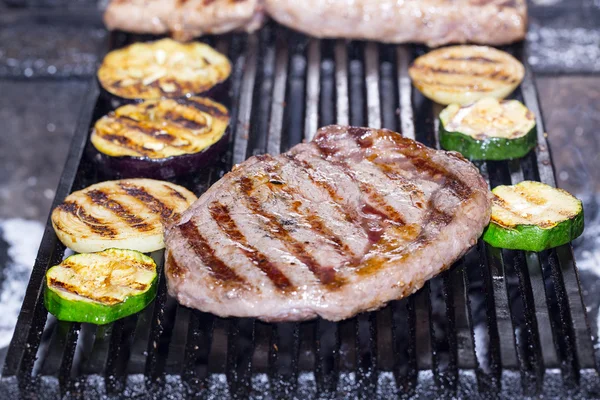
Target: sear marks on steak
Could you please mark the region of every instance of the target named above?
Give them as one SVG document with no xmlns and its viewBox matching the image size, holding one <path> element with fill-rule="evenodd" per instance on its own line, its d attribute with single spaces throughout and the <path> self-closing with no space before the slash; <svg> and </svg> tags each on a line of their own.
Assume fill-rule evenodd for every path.
<svg viewBox="0 0 600 400">
<path fill-rule="evenodd" d="M 317 37 L 335 37 L 372 40 L 395 43 L 412 42 L 425 43 L 430 46 L 437 46 L 450 43 L 474 43 L 494 45 L 507 44 L 524 39 L 527 26 L 527 9 L 526 0 L 329 0 L 265 0 L 265 6 L 268 14 L 279 23 Z"/>
<path fill-rule="evenodd" d="M 178 224 L 166 229 L 166 271 L 169 293 L 184 305 L 222 316 L 255 317 L 267 321 L 304 320 L 320 316 L 329 320 L 342 320 L 363 311 L 372 310 L 417 291 L 426 281 L 447 268 L 473 245 L 490 219 L 491 195 L 485 182 L 475 167 L 457 153 L 433 150 L 392 131 L 350 127 L 330 126 L 320 129 L 313 142 L 298 144 L 286 153 L 277 156 L 265 155 L 251 157 L 217 182 L 184 213 Z"/>
<path fill-rule="evenodd" d="M 109 4 L 104 15 L 104 21 L 108 29 L 139 33 L 162 34 L 170 33 L 175 39 L 185 41 L 204 34 L 218 34 L 236 30 L 254 31 L 261 27 L 265 18 L 263 10 L 262 0 L 112 0 Z"/>
</svg>

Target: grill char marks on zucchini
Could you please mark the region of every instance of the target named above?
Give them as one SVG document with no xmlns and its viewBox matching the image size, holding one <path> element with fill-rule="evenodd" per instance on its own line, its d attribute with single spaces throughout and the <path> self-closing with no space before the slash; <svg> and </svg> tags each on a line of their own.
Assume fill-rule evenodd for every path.
<svg viewBox="0 0 600 400">
<path fill-rule="evenodd" d="M 471 105 L 463 106 L 452 104 L 443 110 L 440 114 L 440 143 L 443 149 L 457 151 L 472 160 L 501 160 L 519 158 L 524 156 L 537 145 L 537 134 L 534 114 L 517 100 L 507 100 L 499 101 L 493 98 L 484 98 Z"/>
<path fill-rule="evenodd" d="M 176 98 L 206 92 L 227 79 L 231 72 L 231 66 L 229 60 L 223 55 L 204 43 L 195 42 L 184 44 L 168 39 L 163 39 L 155 42 L 137 43 L 108 53 L 98 71 L 98 78 L 103 88 L 112 95 L 126 99 L 143 99 Z"/>
<path fill-rule="evenodd" d="M 524 67 L 519 61 L 507 53 L 490 47 L 461 45 L 441 48 L 430 52 L 416 59 L 410 68 L 409 73 L 414 85 L 427 97 L 440 104 L 446 105 L 454 103 L 464 105 L 472 103 L 484 97 L 490 97 L 501 99 L 509 95 L 520 83 L 524 76 Z"/>
<path fill-rule="evenodd" d="M 119 157 L 126 156 L 147 158 L 155 160 L 164 159 L 175 156 L 198 153 L 204 151 L 224 137 L 229 121 L 229 114 L 227 109 L 222 105 L 206 98 L 192 97 L 184 101 L 171 99 L 151 100 L 137 104 L 126 105 L 118 108 L 112 113 L 103 117 L 96 122 L 91 138 L 91 142 L 98 151 L 112 157 Z"/>
<path fill-rule="evenodd" d="M 525 181 L 516 185 L 510 186 L 498 186 L 492 191 L 494 194 L 491 221 L 483 236 L 484 240 L 495 247 L 513 249 L 533 251 L 540 251 L 565 244 L 577 238 L 583 231 L 584 226 L 582 202 L 562 189 L 554 188 L 539 182 Z"/>
<path fill-rule="evenodd" d="M 52 222 L 58 237 L 68 247 L 80 253 L 99 251 L 109 248 L 126 248 L 147 252 L 157 250 L 163 247 L 163 227 L 177 221 L 180 215 L 196 198 L 192 193 L 181 187 L 167 182 L 144 179 L 129 179 L 131 180 L 110 181 L 96 184 L 68 196 L 63 204 L 59 205 L 52 213 Z"/>
<path fill-rule="evenodd" d="M 59 320 L 105 324 L 143 310 L 155 296 L 157 275 L 156 266 L 152 258 L 131 250 L 109 249 L 98 253 L 79 254 L 68 257 L 60 264 L 49 269 L 46 275 L 46 286 L 44 290 L 44 303 L 48 311 L 56 316 Z"/>
</svg>

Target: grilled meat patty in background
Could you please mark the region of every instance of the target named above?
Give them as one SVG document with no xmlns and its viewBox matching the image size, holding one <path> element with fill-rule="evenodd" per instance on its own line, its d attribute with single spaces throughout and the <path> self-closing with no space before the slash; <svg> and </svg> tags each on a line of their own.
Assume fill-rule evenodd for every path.
<svg viewBox="0 0 600 400">
<path fill-rule="evenodd" d="M 477 43 L 494 45 L 507 44 L 523 39 L 526 33 L 527 11 L 525 0 L 330 0 L 326 1 L 318 0 L 265 0 L 267 13 L 274 19 L 282 24 L 316 37 L 334 37 L 372 40 L 395 43 L 412 42 L 424 43 L 430 46 L 437 46 L 450 43 Z"/>
<path fill-rule="evenodd" d="M 527 26 L 527 8 L 524 0 L 305 0 L 112 0 L 106 11 L 105 22 L 109 29 L 118 29 L 130 32 L 160 34 L 170 33 L 179 40 L 188 40 L 206 33 L 216 34 L 236 30 L 255 31 L 262 24 L 265 12 L 281 24 L 317 37 L 335 37 L 374 40 L 393 43 L 414 42 L 437 46 L 449 43 L 477 43 L 495 45 L 507 44 L 524 39 Z"/>
<path fill-rule="evenodd" d="M 104 21 L 108 29 L 138 33 L 161 34 L 171 34 L 174 38 L 184 41 L 206 34 L 218 34 L 236 30 L 252 32 L 261 27 L 264 19 L 262 0 L 112 0 L 107 7 L 104 17 Z"/>
<path fill-rule="evenodd" d="M 491 198 L 488 187 L 476 168 L 457 153 L 433 150 L 391 131 L 337 126 L 321 128 L 312 142 L 299 144 L 284 154 L 251 157 L 222 178 L 183 214 L 179 222 L 166 230 L 166 271 L 169 293 L 184 305 L 222 316 L 255 317 L 266 321 L 305 320 L 319 316 L 331 320 L 346 319 L 360 312 L 380 308 L 388 302 L 414 293 L 429 279 L 447 268 L 473 245 L 490 219 Z"/>
</svg>

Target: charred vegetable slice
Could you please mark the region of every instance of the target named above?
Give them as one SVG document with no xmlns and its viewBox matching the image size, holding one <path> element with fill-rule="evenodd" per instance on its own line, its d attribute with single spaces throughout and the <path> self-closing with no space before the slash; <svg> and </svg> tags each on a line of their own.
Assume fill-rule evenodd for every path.
<svg viewBox="0 0 600 400">
<path fill-rule="evenodd" d="M 148 179 L 130 179 L 102 182 L 70 194 L 63 203 L 53 210 L 51 218 L 54 229 L 61 242 L 75 251 L 82 253 L 99 251 L 110 248 L 121 248 L 147 252 L 158 250 L 164 247 L 163 236 L 163 227 L 176 221 L 181 213 L 185 210 L 196 200 L 196 196 L 185 188 L 168 182 Z"/>
<path fill-rule="evenodd" d="M 46 274 L 46 285 L 44 295 L 44 302 L 46 309 L 60 320 L 98 324 L 105 324 L 138 312 L 145 308 L 155 298 L 157 276 L 156 265 L 150 257 L 136 251 L 116 249 L 108 249 L 99 253 L 79 254 L 68 257 L 60 264 L 49 269 Z"/>
<path fill-rule="evenodd" d="M 535 147 L 537 143 L 537 134 L 534 114 L 517 100 L 511 100 L 499 101 L 493 98 L 484 98 L 471 105 L 463 106 L 452 104 L 443 110 L 440 114 L 440 144 L 444 149 L 458 151 L 468 158 L 474 160 L 500 160 L 518 158 L 522 157 Z"/>
<path fill-rule="evenodd" d="M 113 112 L 97 121 L 91 136 L 91 142 L 98 151 L 113 157 L 130 156 L 157 159 L 162 159 L 174 156 L 197 153 L 206 149 L 222 138 L 229 123 L 229 116 L 228 111 L 224 106 L 209 99 L 200 97 L 173 99 L 149 100 L 139 104 L 130 104 L 118 108 Z"/>
<path fill-rule="evenodd" d="M 228 78 L 231 72 L 231 66 L 229 60 L 223 55 L 208 45 L 199 42 L 185 43 L 180 43 L 170 39 L 164 39 L 154 42 L 136 43 L 109 53 L 104 59 L 98 71 L 98 78 L 102 87 L 110 93 L 121 98 L 130 99 L 157 99 L 163 97 L 175 98 L 191 94 L 200 94 L 207 91 Z"/>
<path fill-rule="evenodd" d="M 512 186 L 499 186 L 492 190 L 494 195 L 491 220 L 490 224 L 484 233 L 483 239 L 494 247 L 534 251 L 540 251 L 565 244 L 580 236 L 584 228 L 583 209 L 581 201 L 562 189 L 554 188 L 539 182 L 525 181 Z"/>
<path fill-rule="evenodd" d="M 492 97 L 498 99 L 502 99 L 510 94 L 520 83 L 524 76 L 524 67 L 519 61 L 507 53 L 491 47 L 483 46 L 460 45 L 437 49 L 417 58 L 409 69 L 409 73 L 414 85 L 427 97 L 440 104 L 446 105 L 454 103 L 464 105 L 472 103 L 484 97 Z"/>
</svg>

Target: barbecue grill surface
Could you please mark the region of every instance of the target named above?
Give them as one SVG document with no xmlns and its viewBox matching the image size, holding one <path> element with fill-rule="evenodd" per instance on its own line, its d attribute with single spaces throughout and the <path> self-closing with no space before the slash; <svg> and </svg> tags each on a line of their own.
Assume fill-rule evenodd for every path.
<svg viewBox="0 0 600 400">
<path fill-rule="evenodd" d="M 133 397 L 138 398 L 192 397 L 223 398 L 381 398 L 490 397 L 511 398 L 541 394 L 549 397 L 600 398 L 600 383 L 571 245 L 538 253 L 494 249 L 481 241 L 449 270 L 428 282 L 420 291 L 381 310 L 338 323 L 319 320 L 300 323 L 267 324 L 251 319 L 224 319 L 180 306 L 167 295 L 163 276 L 156 299 L 145 311 L 105 326 L 58 322 L 44 310 L 42 295 L 45 270 L 63 260 L 65 250 L 48 223 L 3 370 L 0 397 L 69 398 Z M 284 151 L 302 140 L 309 140 L 320 126 L 336 123 L 393 129 L 432 147 L 439 147 L 436 117 L 441 110 L 412 87 L 407 72 L 411 60 L 427 51 L 426 47 L 312 39 L 270 24 L 256 34 L 213 37 L 203 39 L 229 56 L 234 67 L 228 92 L 215 98 L 231 108 L 231 140 L 227 153 L 213 167 L 172 181 L 200 194 L 232 167 L 252 155 Z M 96 165 L 88 138 L 94 121 L 114 108 L 94 83 L 86 101 L 55 198 L 54 207 L 71 192 L 102 180 L 120 178 Z M 512 97 L 522 101 L 537 115 L 539 147 L 521 160 L 477 163 L 492 187 L 528 179 L 556 185 L 531 70 L 527 67 L 526 78 Z M 150 38 L 117 33 L 111 36 L 110 49 Z M 505 48 L 524 62 L 521 44 Z M 162 269 L 163 252 L 151 253 Z"/>
</svg>

